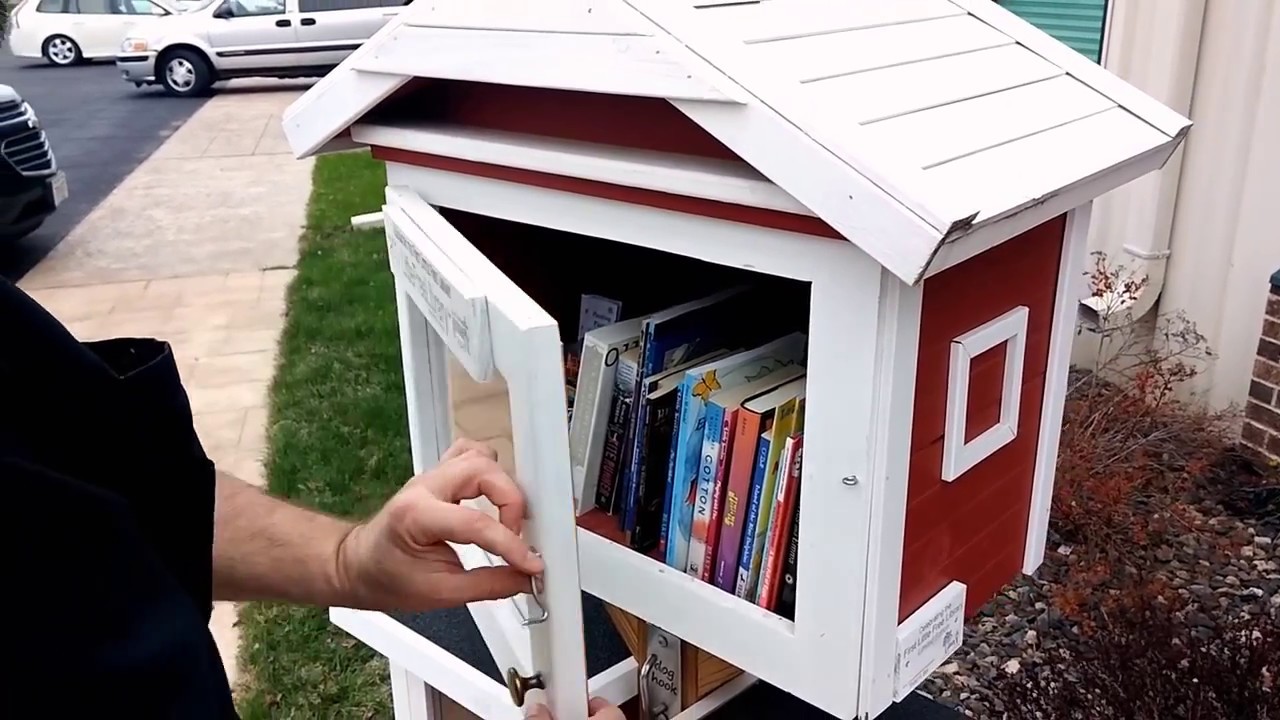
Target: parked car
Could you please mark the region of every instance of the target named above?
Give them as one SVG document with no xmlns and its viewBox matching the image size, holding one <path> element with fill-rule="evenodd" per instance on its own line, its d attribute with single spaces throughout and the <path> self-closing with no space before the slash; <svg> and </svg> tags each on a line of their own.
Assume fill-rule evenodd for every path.
<svg viewBox="0 0 1280 720">
<path fill-rule="evenodd" d="M 0 241 L 16 240 L 37 229 L 69 195 L 65 174 L 58 170 L 55 157 L 34 111 L 11 86 L 0 85 Z"/>
<path fill-rule="evenodd" d="M 208 0 L 200 7 L 150 23 L 125 40 L 115 61 L 124 79 L 138 86 L 158 84 L 174 96 L 190 96 L 204 93 L 218 80 L 246 77 L 312 77 L 326 74 L 399 12 L 406 0 Z"/>
<path fill-rule="evenodd" d="M 18 57 L 42 58 L 55 65 L 64 66 L 76 64 L 84 60 L 113 57 L 118 50 L 122 39 L 135 32 L 140 25 L 155 18 L 176 14 L 179 10 L 164 0 L 21 0 L 12 11 L 8 39 L 11 52 Z"/>
</svg>

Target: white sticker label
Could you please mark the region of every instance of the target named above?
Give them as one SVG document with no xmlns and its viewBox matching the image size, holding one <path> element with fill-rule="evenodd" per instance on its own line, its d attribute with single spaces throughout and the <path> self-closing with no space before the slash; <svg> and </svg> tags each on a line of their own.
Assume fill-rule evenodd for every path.
<svg viewBox="0 0 1280 720">
<path fill-rule="evenodd" d="M 899 626 L 897 634 L 897 650 L 895 672 L 895 699 L 900 702 L 960 647 L 962 642 L 966 585 L 954 580 Z"/>
<path fill-rule="evenodd" d="M 621 302 L 598 295 L 583 295 L 581 299 L 580 323 L 578 330 L 578 342 L 582 341 L 587 333 L 598 328 L 607 326 L 616 323 L 620 316 Z"/>
<path fill-rule="evenodd" d="M 470 283 L 457 268 L 445 266 L 446 258 L 434 262 L 387 216 L 385 222 L 392 268 L 399 278 L 408 285 L 422 313 L 460 362 L 477 381 L 487 381 L 492 369 L 492 353 L 488 331 L 487 301 L 483 295 L 470 287 Z"/>
</svg>

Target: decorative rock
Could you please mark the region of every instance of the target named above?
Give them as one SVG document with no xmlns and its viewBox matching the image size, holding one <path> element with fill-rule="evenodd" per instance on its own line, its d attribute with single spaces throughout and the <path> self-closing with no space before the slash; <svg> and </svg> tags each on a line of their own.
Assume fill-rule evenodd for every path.
<svg viewBox="0 0 1280 720">
<path fill-rule="evenodd" d="M 1021 670 L 1021 664 L 1017 658 L 1010 660 L 1000 667 L 1005 672 L 1011 675 L 1019 673 Z"/>
<path fill-rule="evenodd" d="M 1254 545 L 1264 548 L 1270 548 L 1273 544 L 1273 539 L 1264 535 L 1256 535 L 1253 539 Z"/>
</svg>

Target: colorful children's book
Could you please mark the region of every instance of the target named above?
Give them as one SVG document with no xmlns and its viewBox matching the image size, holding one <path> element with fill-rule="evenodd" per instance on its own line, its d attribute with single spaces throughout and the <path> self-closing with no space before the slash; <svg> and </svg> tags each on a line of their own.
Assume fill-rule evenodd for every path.
<svg viewBox="0 0 1280 720">
<path fill-rule="evenodd" d="M 787 535 L 786 554 L 782 565 L 781 580 L 775 612 L 784 618 L 794 620 L 795 616 L 799 537 L 800 515 L 800 504 L 798 500 L 799 487 L 797 484 L 797 500 L 793 504 L 791 511 L 791 520 Z M 797 482 L 798 484 L 803 464 L 803 441 L 796 449 Z"/>
<path fill-rule="evenodd" d="M 752 475 L 751 495 L 746 514 L 745 529 L 735 583 L 734 593 L 737 597 L 749 599 L 751 590 L 749 583 L 749 566 L 754 544 L 754 535 L 750 530 L 758 516 L 761 505 L 761 495 L 768 466 L 768 458 L 771 451 L 772 433 L 771 428 L 761 433 L 756 446 L 757 450 Z"/>
<path fill-rule="evenodd" d="M 803 395 L 805 378 L 801 376 L 772 392 L 754 399 L 745 404 L 743 408 L 766 410 L 772 406 L 774 415 L 770 441 L 770 450 L 763 476 L 759 478 L 760 488 L 753 484 L 758 480 L 754 475 L 751 496 L 751 504 L 748 509 L 748 522 L 744 528 L 743 554 L 739 564 L 738 587 L 743 588 L 741 597 L 755 600 L 768 525 L 771 514 L 780 457 L 786 439 L 793 429 L 798 405 L 797 398 Z"/>
<path fill-rule="evenodd" d="M 723 516 L 726 475 L 729 463 L 728 458 L 732 448 L 733 432 L 734 428 L 731 422 L 721 421 L 719 439 L 716 444 L 716 465 L 709 521 L 707 525 L 707 536 L 703 552 L 702 563 L 698 577 L 705 582 L 712 583 L 715 567 L 715 553 L 718 543 Z M 708 435 L 716 430 L 714 425 L 709 424 L 707 431 Z"/>
<path fill-rule="evenodd" d="M 723 413 L 722 426 L 727 427 L 732 439 L 730 449 L 726 456 L 727 465 L 716 483 L 723 487 L 723 507 L 716 546 L 713 551 L 714 563 L 711 582 L 728 592 L 734 592 L 737 579 L 737 572 L 744 535 L 745 518 L 749 504 L 758 436 L 772 416 L 772 406 L 763 411 L 747 407 L 747 402 L 769 394 L 804 374 L 803 367 L 789 366 L 772 373 L 766 381 L 725 391 L 713 397 L 708 407 L 712 413 Z"/>
<path fill-rule="evenodd" d="M 773 610 L 776 605 L 782 567 L 793 514 L 793 504 L 798 501 L 799 466 L 798 455 L 802 442 L 803 435 L 796 433 L 786 439 L 779 471 L 779 476 L 768 529 L 756 603 L 766 609 Z"/>
<path fill-rule="evenodd" d="M 623 523 L 624 530 L 632 534 L 632 548 L 646 551 L 657 546 L 657 535 L 660 529 L 671 444 L 674 436 L 679 384 L 687 368 L 725 356 L 731 351 L 719 350 L 677 365 L 643 381 L 640 386 L 646 402 L 641 414 L 637 431 L 640 437 L 641 460 L 636 481 L 628 490 L 631 494 L 627 507 L 628 511 Z"/>
<path fill-rule="evenodd" d="M 575 399 L 570 428 L 570 449 L 571 467 L 576 495 L 588 503 L 597 498 L 602 464 L 611 415 L 617 371 L 622 353 L 639 345 L 643 318 L 636 318 L 588 330 L 583 337 L 574 390 Z M 612 491 L 606 488 L 606 495 Z"/>
<path fill-rule="evenodd" d="M 714 392 L 730 389 L 762 379 L 778 368 L 803 363 L 806 339 L 803 333 L 792 333 L 760 347 L 740 352 L 692 367 L 684 371 L 679 391 L 680 419 L 672 468 L 672 502 L 666 510 L 671 515 L 666 540 L 666 561 L 668 565 L 685 570 L 696 577 L 701 575 L 715 468 L 716 448 L 704 448 L 706 404 Z M 717 432 L 710 435 L 718 443 Z"/>
</svg>

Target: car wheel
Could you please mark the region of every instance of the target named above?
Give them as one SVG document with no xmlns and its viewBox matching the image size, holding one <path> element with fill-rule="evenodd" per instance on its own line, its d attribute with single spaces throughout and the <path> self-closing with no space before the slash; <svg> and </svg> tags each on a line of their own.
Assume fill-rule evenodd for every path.
<svg viewBox="0 0 1280 720">
<path fill-rule="evenodd" d="M 64 35 L 53 35 L 45 41 L 43 48 L 43 55 L 49 63 L 60 66 L 67 66 L 79 63 L 83 58 L 81 50 L 74 40 Z"/>
<path fill-rule="evenodd" d="M 190 50 L 178 49 L 164 55 L 157 70 L 158 79 L 168 93 L 175 96 L 188 97 L 200 95 L 206 92 L 214 81 L 214 76 L 206 60 L 199 54 Z"/>
</svg>

